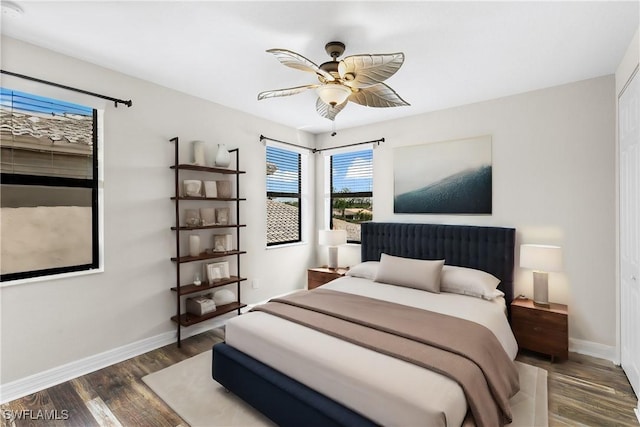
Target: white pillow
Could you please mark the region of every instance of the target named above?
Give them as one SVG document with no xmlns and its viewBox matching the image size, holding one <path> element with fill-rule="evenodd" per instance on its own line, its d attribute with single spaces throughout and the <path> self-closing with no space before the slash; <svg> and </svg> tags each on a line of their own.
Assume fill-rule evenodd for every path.
<svg viewBox="0 0 640 427">
<path fill-rule="evenodd" d="M 489 300 L 505 295 L 501 291 L 496 289 L 500 282 L 500 280 L 489 273 L 479 270 L 464 267 L 445 265 L 442 270 L 440 287 L 440 291 L 472 296 Z"/>
<path fill-rule="evenodd" d="M 440 293 L 440 278 L 444 260 L 424 260 L 405 258 L 382 254 L 375 281 L 378 282 L 420 289 L 436 293 Z"/>
<path fill-rule="evenodd" d="M 379 263 L 378 261 L 368 261 L 352 266 L 344 275 L 363 278 L 371 280 L 374 280 L 377 274 Z"/>
</svg>

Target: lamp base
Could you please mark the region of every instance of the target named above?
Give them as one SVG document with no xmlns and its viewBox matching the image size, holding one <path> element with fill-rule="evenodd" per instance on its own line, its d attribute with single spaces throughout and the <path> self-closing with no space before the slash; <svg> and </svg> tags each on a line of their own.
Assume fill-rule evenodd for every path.
<svg viewBox="0 0 640 427">
<path fill-rule="evenodd" d="M 535 306 L 549 308 L 550 304 L 548 301 L 548 273 L 535 271 L 534 270 L 533 275 L 534 296 L 533 301 Z"/>
<path fill-rule="evenodd" d="M 551 306 L 551 304 L 547 302 L 548 303 L 544 303 L 533 301 L 534 306 L 545 308 L 550 308 Z"/>
<path fill-rule="evenodd" d="M 331 246 L 328 248 L 329 256 L 328 268 L 333 269 L 337 269 L 338 267 L 338 247 L 336 246 Z"/>
</svg>

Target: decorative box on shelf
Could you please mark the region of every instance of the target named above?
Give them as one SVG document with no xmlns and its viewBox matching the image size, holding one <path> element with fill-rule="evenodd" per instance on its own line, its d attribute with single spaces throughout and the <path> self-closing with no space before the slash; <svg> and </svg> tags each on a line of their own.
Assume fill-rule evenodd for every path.
<svg viewBox="0 0 640 427">
<path fill-rule="evenodd" d="M 186 311 L 191 314 L 199 316 L 210 313 L 216 310 L 216 305 L 212 293 L 209 293 L 185 299 L 186 301 Z"/>
</svg>

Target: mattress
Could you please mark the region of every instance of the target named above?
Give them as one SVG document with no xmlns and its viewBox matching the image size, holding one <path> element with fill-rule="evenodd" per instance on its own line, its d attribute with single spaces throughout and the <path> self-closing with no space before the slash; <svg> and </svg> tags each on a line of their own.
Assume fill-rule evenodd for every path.
<svg viewBox="0 0 640 427">
<path fill-rule="evenodd" d="M 341 340 L 292 322 L 261 312 L 251 312 L 228 321 L 226 325 L 226 343 L 291 377 L 379 424 L 387 426 L 460 426 L 467 412 L 466 400 L 460 386 L 449 378 L 417 366 Z M 378 283 L 362 278 L 344 277 L 325 284 L 324 288 L 376 298 L 456 316 L 479 323 L 492 330 L 511 359 L 517 355 L 517 345 L 504 314 L 505 304 L 503 299 L 488 301 L 467 296 L 446 293 L 436 294 L 419 290 Z"/>
</svg>

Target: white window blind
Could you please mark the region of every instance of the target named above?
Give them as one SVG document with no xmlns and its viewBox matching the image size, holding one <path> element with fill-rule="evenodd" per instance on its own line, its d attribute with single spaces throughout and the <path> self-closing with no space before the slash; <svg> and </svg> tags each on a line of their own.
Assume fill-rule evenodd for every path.
<svg viewBox="0 0 640 427">
<path fill-rule="evenodd" d="M 296 152 L 273 146 L 268 145 L 266 151 L 267 217 L 267 246 L 289 243 L 301 242 L 301 155 Z"/>
</svg>

